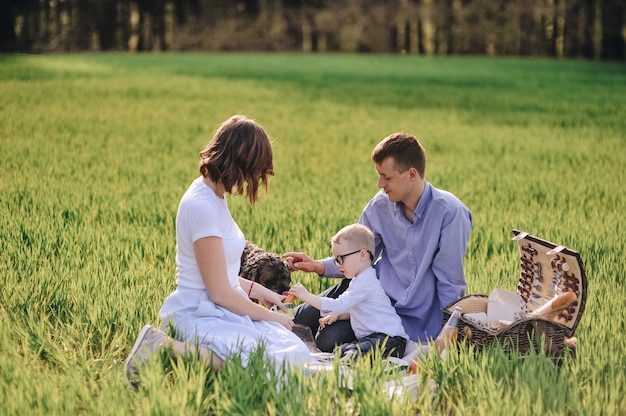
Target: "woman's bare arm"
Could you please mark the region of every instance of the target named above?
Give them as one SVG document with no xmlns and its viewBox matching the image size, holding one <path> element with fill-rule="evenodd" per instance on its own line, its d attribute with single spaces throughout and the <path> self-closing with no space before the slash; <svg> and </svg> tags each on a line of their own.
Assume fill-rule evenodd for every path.
<svg viewBox="0 0 626 416">
<path fill-rule="evenodd" d="M 218 305 L 238 315 L 247 315 L 253 320 L 265 320 L 277 322 L 289 329 L 293 328 L 293 322 L 287 315 L 274 312 L 245 298 L 234 288 L 230 285 L 227 275 L 225 255 L 223 249 L 222 240 L 218 237 L 203 237 L 194 243 L 195 257 L 204 283 L 209 297 Z"/>
</svg>

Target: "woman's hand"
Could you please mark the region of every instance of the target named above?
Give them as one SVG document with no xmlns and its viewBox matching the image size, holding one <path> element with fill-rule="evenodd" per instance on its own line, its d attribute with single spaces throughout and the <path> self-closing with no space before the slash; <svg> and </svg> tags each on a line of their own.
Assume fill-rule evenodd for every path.
<svg viewBox="0 0 626 416">
<path fill-rule="evenodd" d="M 299 252 L 287 252 L 283 256 L 288 264 L 291 271 L 295 271 L 314 272 L 321 276 L 325 273 L 325 268 L 323 262 L 318 260 L 313 260 L 307 255 L 303 253 Z"/>
<path fill-rule="evenodd" d="M 272 320 L 282 325 L 289 330 L 293 330 L 294 323 L 292 318 L 285 314 L 276 312 L 272 312 L 273 316 L 272 315 Z"/>
<path fill-rule="evenodd" d="M 287 309 L 282 301 L 286 296 L 274 292 L 258 283 L 254 282 L 253 281 L 252 286 L 250 293 L 250 298 L 256 299 L 262 304 L 269 308 L 273 305 L 277 305 L 283 312 L 288 313 Z"/>
</svg>

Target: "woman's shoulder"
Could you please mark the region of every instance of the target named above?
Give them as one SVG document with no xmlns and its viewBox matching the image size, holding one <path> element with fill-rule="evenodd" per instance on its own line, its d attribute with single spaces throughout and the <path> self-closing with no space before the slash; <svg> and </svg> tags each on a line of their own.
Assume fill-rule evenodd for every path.
<svg viewBox="0 0 626 416">
<path fill-rule="evenodd" d="M 198 212 L 205 214 L 210 212 L 221 213 L 226 209 L 225 204 L 225 199 L 220 198 L 208 187 L 200 180 L 195 180 L 189 187 L 181 199 L 179 206 L 179 212 Z"/>
<path fill-rule="evenodd" d="M 202 181 L 202 176 L 194 180 L 189 186 L 181 198 L 181 202 L 198 202 L 196 201 L 205 202 L 216 202 L 221 200 L 221 198 L 217 197 L 213 190 L 209 187 Z"/>
</svg>

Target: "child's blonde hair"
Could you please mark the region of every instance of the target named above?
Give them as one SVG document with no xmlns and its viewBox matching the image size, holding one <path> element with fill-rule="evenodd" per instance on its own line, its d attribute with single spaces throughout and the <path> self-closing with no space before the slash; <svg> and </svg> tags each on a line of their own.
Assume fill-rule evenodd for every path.
<svg viewBox="0 0 626 416">
<path fill-rule="evenodd" d="M 372 256 L 375 249 L 374 237 L 371 231 L 364 225 L 356 223 L 344 227 L 331 238 L 331 243 L 337 243 L 342 239 L 348 242 L 352 249 L 366 249 Z"/>
</svg>

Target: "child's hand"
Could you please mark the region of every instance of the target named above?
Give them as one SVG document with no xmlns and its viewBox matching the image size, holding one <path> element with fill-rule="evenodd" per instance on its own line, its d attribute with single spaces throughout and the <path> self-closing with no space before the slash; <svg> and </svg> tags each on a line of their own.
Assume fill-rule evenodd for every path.
<svg viewBox="0 0 626 416">
<path fill-rule="evenodd" d="M 331 315 L 322 316 L 319 320 L 319 323 L 322 328 L 325 328 L 326 325 L 330 325 L 337 321 L 338 319 L 338 315 L 329 314 Z"/>
<path fill-rule="evenodd" d="M 295 296 L 299 299 L 304 300 L 303 297 L 306 297 L 309 293 L 305 287 L 300 283 L 297 283 L 291 287 L 288 293 Z"/>
</svg>

